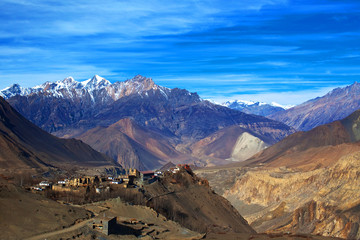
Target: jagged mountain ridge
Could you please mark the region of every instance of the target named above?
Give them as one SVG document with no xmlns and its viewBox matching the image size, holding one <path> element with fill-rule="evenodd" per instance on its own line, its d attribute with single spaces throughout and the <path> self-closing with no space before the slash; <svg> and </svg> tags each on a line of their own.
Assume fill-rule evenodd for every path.
<svg viewBox="0 0 360 240">
<path fill-rule="evenodd" d="M 80 166 L 89 167 L 117 165 L 112 159 L 94 150 L 88 145 L 79 140 L 71 139 L 60 139 L 44 131 L 33 124 L 18 113 L 0 96 L 0 144 L 1 148 L 0 155 L 0 168 L 4 171 L 12 171 L 26 169 L 42 170 L 51 167 Z"/>
<path fill-rule="evenodd" d="M 86 98 L 90 97 L 94 104 L 104 103 L 111 100 L 115 101 L 124 96 L 127 96 L 135 93 L 140 94 L 146 94 L 145 92 L 149 90 L 159 90 L 166 96 L 171 90 L 171 89 L 156 85 L 151 78 L 142 77 L 141 75 L 137 75 L 132 79 L 121 82 L 116 82 L 113 84 L 109 81 L 97 75 L 96 74 L 93 78 L 79 82 L 70 77 L 54 82 L 46 82 L 43 84 L 30 88 L 23 88 L 18 84 L 14 84 L 10 87 L 4 89 L 0 91 L 0 95 L 6 99 L 19 95 L 22 96 L 28 96 L 34 94 L 39 94 L 43 93 L 44 95 L 49 96 L 70 99 L 74 100 L 78 98 Z"/>
<path fill-rule="evenodd" d="M 56 136 L 65 137 L 78 137 L 88 132 L 86 139 L 100 139 L 105 137 L 98 131 L 87 132 L 100 126 L 103 130 L 123 119 L 130 119 L 139 126 L 143 128 L 143 137 L 149 139 L 149 135 L 144 132 L 158 133 L 168 141 L 167 145 L 183 155 L 177 159 L 191 158 L 191 152 L 190 145 L 224 128 L 237 125 L 246 131 L 255 133 L 265 139 L 267 144 L 272 144 L 295 131 L 284 124 L 259 116 L 250 115 L 202 100 L 196 93 L 191 93 L 186 90 L 177 88 L 169 89 L 157 85 L 149 78 L 138 76 L 124 82 L 111 83 L 100 77 L 96 76 L 91 79 L 80 83 L 68 78 L 60 82 L 43 84 L 42 87 L 35 87 L 36 91 L 25 90 L 19 91 L 24 93 L 31 92 L 30 94 L 12 96 L 8 100 L 18 111 L 37 125 Z M 112 152 L 112 156 L 124 155 L 121 151 L 126 151 L 125 147 L 113 146 L 120 151 L 117 155 L 111 150 L 107 148 L 106 152 Z M 167 161 L 172 160 L 165 157 L 166 153 L 158 152 L 154 155 L 160 156 L 160 160 Z M 153 155 L 151 147 L 142 145 L 144 150 Z M 130 136 L 128 131 L 123 133 L 141 145 L 136 137 Z M 99 145 L 89 140 L 89 144 L 99 150 Z M 132 149 L 139 149 L 137 146 Z"/>
<path fill-rule="evenodd" d="M 346 117 L 356 110 L 360 109 L 360 83 L 355 82 L 354 84 L 341 88 L 337 88 L 323 96 L 308 101 L 285 111 L 275 113 L 266 117 L 282 122 L 299 130 L 306 131 L 323 124 L 326 124 Z"/>
</svg>

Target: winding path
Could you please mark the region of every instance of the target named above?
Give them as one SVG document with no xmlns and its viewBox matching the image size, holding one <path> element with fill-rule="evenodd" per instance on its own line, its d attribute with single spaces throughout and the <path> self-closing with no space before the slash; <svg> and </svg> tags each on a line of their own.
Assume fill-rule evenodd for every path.
<svg viewBox="0 0 360 240">
<path fill-rule="evenodd" d="M 24 240 L 43 240 L 52 237 L 62 234 L 68 233 L 79 229 L 87 224 L 93 220 L 93 218 L 91 218 L 86 220 L 71 226 L 70 227 L 59 230 L 58 230 L 51 232 L 45 233 L 35 236 L 29 237 L 31 238 L 27 238 Z"/>
</svg>

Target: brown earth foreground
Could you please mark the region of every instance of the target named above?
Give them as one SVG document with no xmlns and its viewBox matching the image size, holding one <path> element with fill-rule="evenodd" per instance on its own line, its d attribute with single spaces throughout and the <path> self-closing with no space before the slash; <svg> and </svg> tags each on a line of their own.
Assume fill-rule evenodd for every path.
<svg viewBox="0 0 360 240">
<path fill-rule="evenodd" d="M 204 235 L 187 229 L 157 213 L 148 207 L 142 206 L 132 206 L 123 202 L 118 198 L 91 204 L 74 206 L 53 201 L 38 194 L 28 192 L 1 179 L 0 184 L 0 223 L 1 239 L 29 239 L 33 240 L 38 239 L 96 239 L 101 236 L 105 239 L 137 239 L 137 237 L 149 237 L 143 239 L 151 239 L 155 238 L 166 239 L 201 239 Z M 91 229 L 88 225 L 92 218 L 98 216 L 110 216 L 117 217 L 118 227 L 118 233 L 106 236 Z M 130 221 L 135 221 L 135 224 L 125 224 Z"/>
<path fill-rule="evenodd" d="M 107 239 L 109 240 L 122 239 L 219 239 L 223 240 L 230 239 L 323 239 L 327 239 L 319 236 L 284 234 L 257 234 L 249 232 L 230 232 L 220 226 L 213 226 L 212 230 L 205 234 L 192 231 L 173 221 L 169 220 L 149 207 L 132 205 L 123 202 L 120 198 L 116 198 L 94 203 L 82 205 L 73 205 L 62 204 L 48 199 L 40 195 L 25 191 L 0 179 L 0 220 L 2 224 L 0 225 L 1 239 L 19 239 L 36 240 L 45 239 L 49 240 L 62 239 Z M 108 236 L 91 229 L 89 225 L 94 217 L 103 217 L 101 216 L 113 217 L 117 216 L 117 224 L 116 233 Z"/>
<path fill-rule="evenodd" d="M 78 221 L 81 221 L 90 217 L 92 214 L 84 209 L 61 204 L 34 193 L 24 191 L 24 190 L 6 182 L 0 179 L 0 225 L 1 239 L 21 239 L 42 233 L 57 230 L 68 227 Z"/>
</svg>

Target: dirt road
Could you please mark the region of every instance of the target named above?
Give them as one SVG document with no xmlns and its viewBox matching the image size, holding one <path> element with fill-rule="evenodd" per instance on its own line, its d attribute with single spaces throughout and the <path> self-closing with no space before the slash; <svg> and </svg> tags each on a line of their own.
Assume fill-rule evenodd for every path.
<svg viewBox="0 0 360 240">
<path fill-rule="evenodd" d="M 47 233 L 42 234 L 25 239 L 26 240 L 43 240 L 52 237 L 62 234 L 68 233 L 79 229 L 87 224 L 93 220 L 93 218 L 86 220 L 71 226 L 70 227 L 55 231 Z"/>
</svg>

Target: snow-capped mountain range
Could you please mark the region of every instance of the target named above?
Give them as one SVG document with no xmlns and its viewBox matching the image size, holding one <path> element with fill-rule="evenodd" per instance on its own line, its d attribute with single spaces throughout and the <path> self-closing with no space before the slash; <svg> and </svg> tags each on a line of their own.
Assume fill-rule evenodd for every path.
<svg viewBox="0 0 360 240">
<path fill-rule="evenodd" d="M 261 106 L 268 105 L 275 107 L 279 107 L 284 109 L 286 110 L 292 107 L 295 107 L 292 105 L 282 105 L 275 102 L 268 103 L 256 101 L 238 100 L 230 100 L 232 101 L 227 101 L 221 104 L 221 105 L 226 106 L 235 105 L 243 107 L 247 107 L 253 105 Z"/>
<path fill-rule="evenodd" d="M 70 99 L 74 99 L 86 97 L 90 97 L 93 103 L 100 101 L 105 102 L 108 100 L 116 101 L 122 97 L 131 95 L 132 94 L 139 94 L 140 96 L 148 94 L 148 90 L 159 91 L 166 98 L 171 91 L 171 89 L 156 85 L 151 78 L 147 78 L 140 75 L 135 76 L 134 78 L 123 82 L 116 82 L 112 84 L 111 82 L 97 75 L 96 74 L 93 78 L 79 82 L 70 77 L 54 82 L 46 82 L 43 84 L 30 88 L 23 88 L 18 83 L 11 86 L 0 91 L 0 95 L 6 99 L 19 95 L 22 96 L 28 96 L 34 94 L 39 94 L 54 97 Z"/>
<path fill-rule="evenodd" d="M 30 88 L 21 87 L 19 84 L 15 84 L 0 91 L 0 96 L 6 99 L 19 95 L 21 96 L 40 95 L 49 97 L 62 98 L 68 99 L 74 101 L 77 99 L 85 99 L 92 104 L 107 103 L 115 101 L 125 96 L 137 94 L 145 98 L 150 92 L 154 93 L 157 92 L 167 99 L 172 90 L 155 84 L 151 78 L 148 78 L 138 75 L 131 79 L 121 82 L 112 83 L 106 79 L 97 75 L 85 81 L 76 81 L 72 76 L 55 82 L 46 82 L 43 84 Z M 232 100 L 218 105 L 224 106 L 250 114 L 253 114 L 265 116 L 291 108 L 288 106 L 282 106 L 276 103 L 266 104 L 268 103 L 239 100 Z"/>
<path fill-rule="evenodd" d="M 230 157 L 234 144 L 238 143 L 236 134 L 248 133 L 269 145 L 294 132 L 294 130 L 284 124 L 266 118 L 248 114 L 202 100 L 197 93 L 192 93 L 184 89 L 175 88 L 171 89 L 156 85 L 152 79 L 138 75 L 132 79 L 121 82 L 112 83 L 102 77 L 96 76 L 88 80 L 79 82 L 70 77 L 61 81 L 49 82 L 30 88 L 23 88 L 18 85 L 14 85 L 1 91 L 2 96 L 21 114 L 44 130 L 60 137 L 69 138 L 77 137 L 88 143 L 93 147 L 115 159 L 126 166 L 137 167 L 144 169 L 152 169 L 157 168 L 160 162 L 177 159 L 181 161 L 187 159 L 191 162 L 196 162 L 201 165 L 206 165 L 210 161 L 224 161 Z M 218 150 L 211 145 L 207 139 L 221 138 L 216 142 L 226 142 L 226 147 L 217 158 L 213 153 Z M 204 139 L 196 148 L 192 149 L 193 144 Z M 196 150 L 196 156 L 191 153 Z"/>
<path fill-rule="evenodd" d="M 229 107 L 229 108 L 241 111 L 250 114 L 254 114 L 263 116 L 267 116 L 278 112 L 284 111 L 294 106 L 283 106 L 277 103 L 273 102 L 269 104 L 267 103 L 262 102 L 258 102 L 242 100 L 231 100 L 233 101 L 228 101 L 221 104 L 223 106 Z"/>
</svg>

